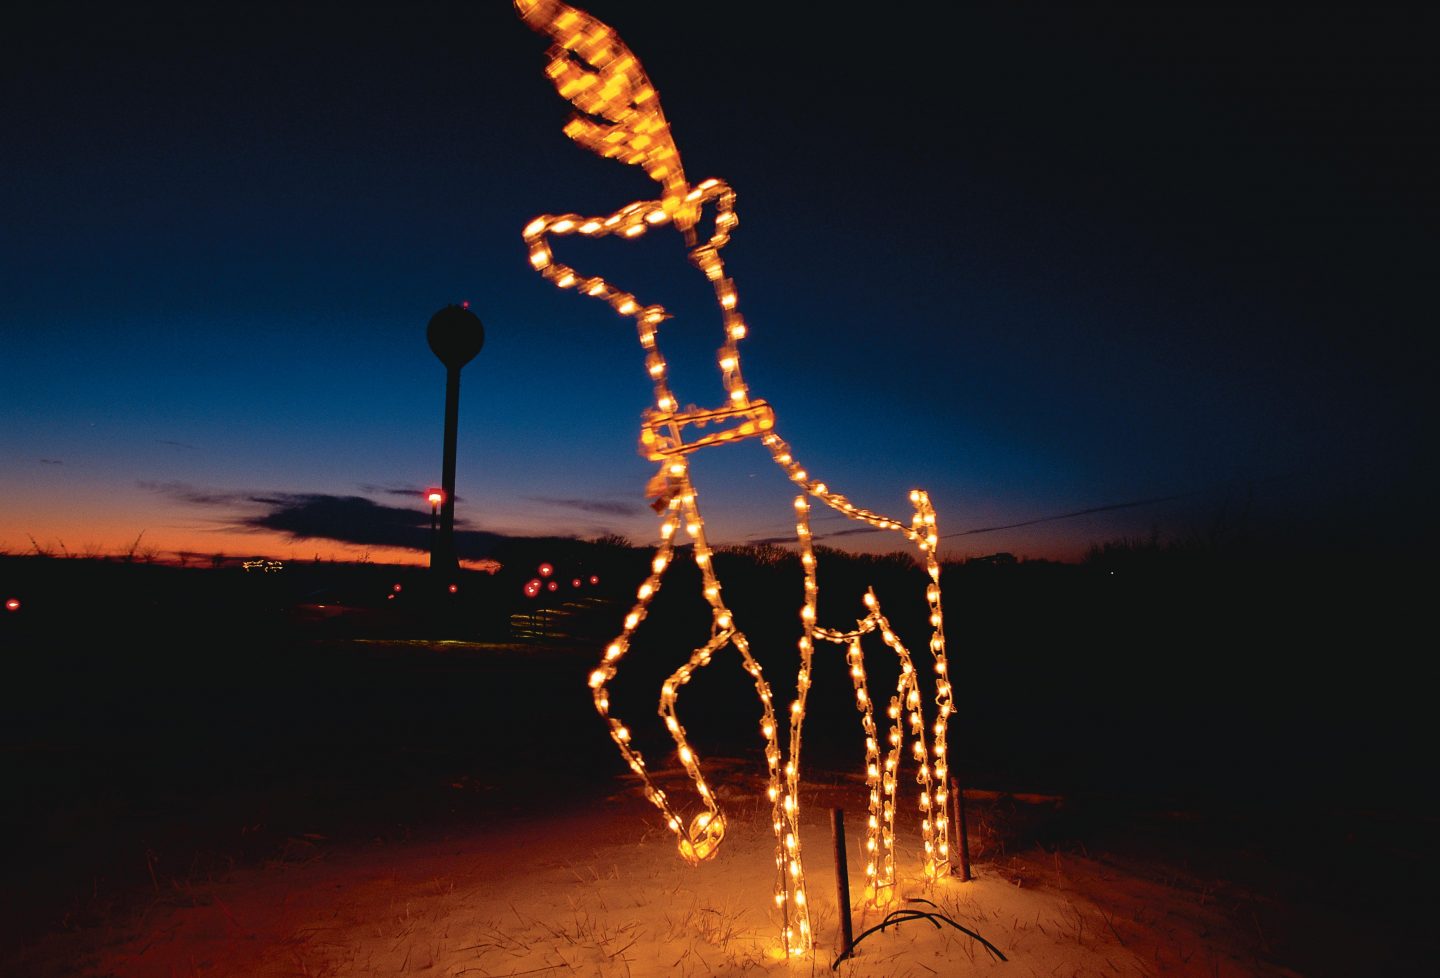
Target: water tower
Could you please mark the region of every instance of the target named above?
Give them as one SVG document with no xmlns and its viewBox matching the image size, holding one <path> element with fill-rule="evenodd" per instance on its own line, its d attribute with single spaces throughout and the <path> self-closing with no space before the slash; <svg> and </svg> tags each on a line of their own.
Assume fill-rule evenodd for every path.
<svg viewBox="0 0 1440 978">
<path fill-rule="evenodd" d="M 432 535 L 431 568 L 448 574 L 458 570 L 458 561 L 454 543 L 454 512 L 458 407 L 461 369 L 481 351 L 485 337 L 484 328 L 479 318 L 468 309 L 468 302 L 461 305 L 447 305 L 432 316 L 427 327 L 427 340 L 430 348 L 447 369 L 444 424 L 444 440 L 439 533 Z"/>
</svg>

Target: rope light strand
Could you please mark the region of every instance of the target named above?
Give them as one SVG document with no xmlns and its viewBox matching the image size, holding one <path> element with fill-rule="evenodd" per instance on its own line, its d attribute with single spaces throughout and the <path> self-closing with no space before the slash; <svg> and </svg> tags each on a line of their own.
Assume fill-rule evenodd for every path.
<svg viewBox="0 0 1440 978">
<path fill-rule="evenodd" d="M 522 230 L 532 267 L 553 284 L 605 302 L 635 323 L 655 401 L 642 414 L 639 451 L 659 468 L 648 488 L 660 517 L 660 542 L 620 633 L 606 648 L 589 681 L 595 705 L 622 757 L 642 782 L 645 797 L 661 812 L 684 860 L 694 865 L 715 855 L 725 836 L 726 820 L 680 718 L 679 691 L 717 658 L 733 651 L 752 681 L 758 699 L 775 845 L 774 897 L 785 954 L 808 954 L 814 947 L 802 860 L 800 787 L 803 725 L 818 640 L 842 647 L 865 737 L 865 779 L 868 791 L 865 879 L 866 901 L 881 907 L 895 899 L 898 884 L 894 852 L 897 791 L 907 735 L 915 771 L 926 880 L 937 880 L 948 872 L 947 726 L 954 700 L 944 640 L 935 512 L 923 490 L 910 492 L 913 514 L 908 525 L 856 505 L 812 477 L 777 431 L 771 405 L 751 395 L 740 368 L 739 343 L 749 334 L 734 281 L 727 277 L 720 253 L 738 224 L 733 189 L 715 177 L 690 187 L 655 91 L 639 62 L 607 25 L 560 0 L 514 0 L 527 25 L 552 37 L 547 75 L 579 112 L 565 127 L 566 135 L 603 156 L 642 166 L 662 187 L 661 199 L 634 202 L 606 216 L 539 215 Z M 795 498 L 796 535 L 804 576 L 796 692 L 787 712 L 784 753 L 771 688 L 722 595 L 688 463 L 691 452 L 756 437 L 802 494 Z M 683 233 L 690 261 L 712 284 L 724 329 L 724 341 L 716 356 L 727 400 L 718 408 L 680 410 L 656 336 L 670 313 L 599 277 L 586 275 L 556 259 L 551 240 L 568 236 L 637 238 L 669 224 Z M 935 720 L 927 729 L 922 681 L 911 653 L 889 624 L 872 589 L 863 598 L 865 613 L 851 630 L 828 629 L 816 622 L 819 590 L 808 497 L 816 498 L 847 518 L 899 534 L 917 547 L 925 565 L 935 691 Z M 609 688 L 675 556 L 675 537 L 683 530 L 690 541 L 711 616 L 711 634 L 661 685 L 658 712 L 701 806 L 689 820 L 656 783 L 624 722 L 612 714 Z M 888 737 L 882 752 L 861 644 L 862 636 L 876 632 L 900 665 L 895 691 L 887 703 Z M 707 206 L 714 210 L 713 233 L 698 243 L 694 228 Z"/>
</svg>

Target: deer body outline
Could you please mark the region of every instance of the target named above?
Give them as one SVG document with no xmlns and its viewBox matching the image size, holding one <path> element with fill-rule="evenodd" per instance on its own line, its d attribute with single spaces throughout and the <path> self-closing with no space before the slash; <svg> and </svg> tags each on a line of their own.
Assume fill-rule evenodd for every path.
<svg viewBox="0 0 1440 978">
<path fill-rule="evenodd" d="M 541 215 L 523 231 L 532 266 L 553 285 L 605 301 L 620 315 L 634 318 L 656 402 L 644 411 L 640 439 L 641 453 L 660 467 L 648 488 L 660 517 L 660 545 L 625 623 L 588 679 L 594 702 L 623 758 L 643 783 L 645 796 L 659 809 L 688 863 L 713 857 L 724 837 L 726 820 L 680 722 L 677 704 L 680 689 L 727 647 L 733 647 L 758 696 L 776 848 L 775 907 L 782 912 L 786 953 L 807 952 L 813 945 L 801 855 L 799 785 L 803 720 L 817 641 L 843 646 L 865 737 L 869 813 L 866 842 L 866 898 L 879 905 L 895 896 L 894 839 L 895 795 L 907 725 L 915 761 L 927 879 L 942 877 L 948 870 L 947 720 L 954 707 L 944 640 L 935 513 L 924 491 L 910 492 L 913 515 L 908 525 L 857 506 L 811 477 L 776 430 L 774 412 L 765 400 L 751 397 L 740 370 L 739 344 L 748 330 L 720 253 L 738 222 L 733 189 L 717 178 L 689 185 L 655 92 L 637 60 L 607 25 L 559 0 L 513 0 L 522 20 L 553 39 L 546 74 L 580 112 L 565 126 L 566 135 L 604 155 L 642 166 L 664 188 L 661 199 L 634 202 L 606 216 Z M 782 752 L 773 692 L 721 592 L 687 460 L 695 451 L 757 437 L 801 493 L 795 500 L 796 531 L 804 577 L 796 693 L 788 712 L 788 751 Z M 656 334 L 670 314 L 600 277 L 586 275 L 556 260 L 550 239 L 572 235 L 636 237 L 672 223 L 685 237 L 689 259 L 712 283 L 726 334 L 717 359 L 729 403 L 711 410 L 681 409 L 670 387 Z M 913 659 L 886 619 L 872 589 L 864 595 L 865 614 L 849 629 L 826 628 L 815 621 L 818 586 L 807 496 L 816 498 L 848 518 L 901 534 L 917 547 L 926 566 L 937 715 L 928 739 L 919 680 Z M 688 821 L 652 778 L 627 726 L 611 713 L 608 688 L 675 556 L 675 537 L 682 528 L 691 540 L 711 618 L 710 638 L 661 684 L 659 713 L 704 808 Z M 887 709 L 890 726 L 884 760 L 864 668 L 861 638 L 875 631 L 900 662 L 900 675 Z M 695 229 L 706 206 L 714 208 L 714 233 L 698 242 Z"/>
</svg>

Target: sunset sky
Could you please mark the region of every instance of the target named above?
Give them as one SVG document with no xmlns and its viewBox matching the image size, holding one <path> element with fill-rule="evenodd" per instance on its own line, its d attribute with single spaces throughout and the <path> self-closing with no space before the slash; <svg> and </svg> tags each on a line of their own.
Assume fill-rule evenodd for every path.
<svg viewBox="0 0 1440 978">
<path fill-rule="evenodd" d="M 812 5 L 702 5 L 596 1 L 586 7 L 618 30 L 655 82 L 691 181 L 721 176 L 737 190 L 740 225 L 724 254 L 752 332 L 741 348 L 746 377 L 807 469 L 859 504 L 908 521 L 907 491 L 928 488 L 939 514 L 943 558 L 992 553 L 1076 560 L 1094 542 L 1155 532 L 1168 539 L 1241 527 L 1278 545 L 1340 555 L 1412 550 L 1432 533 L 1427 337 L 1436 325 L 1437 88 L 1419 7 L 1070 5 L 1000 2 L 875 5 L 864 20 L 806 23 Z M 650 387 L 632 325 L 602 304 L 553 289 L 530 269 L 520 229 L 540 212 L 602 215 L 657 192 L 641 170 L 589 154 L 561 134 L 569 110 L 543 75 L 545 43 L 499 2 L 410 4 L 50 4 L 4 14 L 0 50 L 0 550 L 154 551 L 420 560 L 430 521 L 422 490 L 440 481 L 444 369 L 425 345 L 425 323 L 438 308 L 467 299 L 488 330 L 484 351 L 462 373 L 457 516 L 474 557 L 497 535 L 625 535 L 643 545 L 657 537 L 643 489 L 654 469 L 634 447 Z M 677 312 L 659 335 L 681 401 L 718 405 L 719 315 L 672 228 L 635 242 L 565 241 L 560 256 Z M 757 443 L 703 452 L 693 469 L 713 543 L 757 542 L 791 534 L 791 486 Z M 816 513 L 820 541 L 849 549 L 900 550 L 901 539 Z"/>
</svg>

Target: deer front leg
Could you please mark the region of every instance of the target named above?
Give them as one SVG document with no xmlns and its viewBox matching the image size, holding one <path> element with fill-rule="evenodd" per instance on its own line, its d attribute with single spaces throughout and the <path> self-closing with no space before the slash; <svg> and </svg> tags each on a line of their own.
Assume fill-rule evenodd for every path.
<svg viewBox="0 0 1440 978">
<path fill-rule="evenodd" d="M 762 706 L 761 731 L 764 739 L 768 781 L 767 794 L 772 806 L 772 826 L 775 834 L 777 875 L 774 899 L 784 918 L 783 931 L 788 953 L 802 953 L 811 947 L 812 939 L 799 865 L 798 834 L 794 830 L 786 832 L 787 818 L 798 815 L 798 803 L 792 784 L 782 781 L 778 726 L 770 687 L 764 678 L 760 664 L 753 658 L 746 635 L 735 625 L 734 616 L 723 601 L 721 584 L 714 569 L 695 490 L 689 479 L 686 455 L 672 458 L 666 469 L 670 484 L 671 505 L 678 504 L 685 516 L 685 531 L 694 543 L 694 559 L 702 575 L 703 596 L 712 609 L 712 642 L 731 643 L 741 657 L 743 667 L 752 678 Z M 671 730 L 683 737 L 683 728 L 663 700 L 668 691 L 662 690 L 662 714 Z M 703 785 L 697 761 L 691 775 L 698 785 Z M 680 740 L 683 762 L 694 754 Z M 690 676 L 690 663 L 671 678 Z M 787 778 L 793 775 L 793 768 L 786 768 Z M 714 821 L 700 828 L 709 830 Z"/>
<path fill-rule="evenodd" d="M 780 796 L 778 735 L 770 689 L 743 633 L 734 624 L 733 615 L 721 599 L 694 492 L 682 460 L 669 466 L 666 511 L 660 527 L 661 544 L 654 558 L 650 576 L 639 586 L 636 603 L 625 618 L 623 632 L 607 647 L 601 662 L 589 677 L 594 701 L 624 759 L 642 780 L 646 797 L 660 810 L 669 829 L 676 835 L 682 857 L 693 864 L 714 855 L 725 832 L 725 819 L 700 767 L 699 758 L 689 744 L 676 705 L 680 689 L 726 645 L 734 645 L 747 672 L 752 676 L 762 707 L 761 729 L 765 740 L 772 806 L 779 812 Z M 610 712 L 608 686 L 640 625 L 674 555 L 674 538 L 682 523 L 694 543 L 695 560 L 702 572 L 704 596 L 713 612 L 711 639 L 699 648 L 661 685 L 659 714 L 676 745 L 679 758 L 706 808 L 687 823 L 663 790 L 654 783 L 640 751 L 632 745 L 628 727 Z"/>
<path fill-rule="evenodd" d="M 642 753 L 632 745 L 629 728 L 610 712 L 609 684 L 617 674 L 620 661 L 628 650 L 634 633 L 647 614 L 649 604 L 660 588 L 664 574 L 673 556 L 673 537 L 680 521 L 678 500 L 673 499 L 660 525 L 661 543 L 652 562 L 651 573 L 638 588 L 636 602 L 626 616 L 621 634 L 609 643 L 597 668 L 590 674 L 589 683 L 597 712 L 607 724 L 612 738 L 629 767 L 643 782 L 645 796 L 660 810 L 671 830 L 684 837 L 680 830 L 680 820 L 664 791 L 653 782 Z"/>
</svg>

